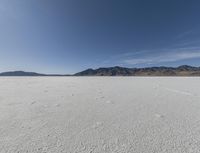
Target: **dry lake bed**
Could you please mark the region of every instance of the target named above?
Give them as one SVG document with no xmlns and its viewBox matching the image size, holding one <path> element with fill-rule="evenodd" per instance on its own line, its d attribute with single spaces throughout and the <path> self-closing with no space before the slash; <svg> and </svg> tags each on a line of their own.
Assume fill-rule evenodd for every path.
<svg viewBox="0 0 200 153">
<path fill-rule="evenodd" d="M 0 153 L 196 153 L 200 152 L 200 78 L 196 77 L 0 77 Z"/>
</svg>

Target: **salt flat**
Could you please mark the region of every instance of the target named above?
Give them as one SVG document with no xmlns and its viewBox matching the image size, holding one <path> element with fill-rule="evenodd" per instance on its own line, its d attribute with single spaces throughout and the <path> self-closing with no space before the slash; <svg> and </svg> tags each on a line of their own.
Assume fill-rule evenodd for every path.
<svg viewBox="0 0 200 153">
<path fill-rule="evenodd" d="M 113 153 L 176 153 L 200 153 L 200 78 L 196 77 L 113 77 L 0 77 L 0 152 L 3 153 Z"/>
</svg>

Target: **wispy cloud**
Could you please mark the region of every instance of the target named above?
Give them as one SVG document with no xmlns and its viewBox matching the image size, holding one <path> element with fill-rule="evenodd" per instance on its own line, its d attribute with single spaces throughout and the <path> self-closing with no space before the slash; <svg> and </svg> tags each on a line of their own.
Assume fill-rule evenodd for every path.
<svg viewBox="0 0 200 153">
<path fill-rule="evenodd" d="M 182 45 L 182 47 L 193 46 L 198 46 L 200 43 L 200 39 L 196 39 L 198 40 L 194 40 L 190 41 L 192 40 L 188 41 L 183 41 L 179 43 L 178 43 L 175 45 L 173 46 L 177 46 L 181 47 Z"/>
<path fill-rule="evenodd" d="M 125 62 L 124 60 L 129 58 L 131 57 L 135 57 L 142 56 L 148 53 L 150 51 L 148 50 L 134 50 L 134 49 L 131 51 L 119 54 L 116 54 L 111 56 L 103 61 L 99 62 L 101 63 L 100 66 L 106 66 L 104 67 L 113 66 L 124 66 Z"/>
<path fill-rule="evenodd" d="M 194 33 L 194 30 L 190 30 L 186 31 L 182 33 L 181 33 L 174 38 L 176 39 L 181 39 L 186 37 Z"/>
<path fill-rule="evenodd" d="M 152 54 L 150 55 L 146 55 L 142 57 L 130 57 L 126 59 L 124 59 L 121 61 L 125 64 L 133 65 L 140 64 L 155 64 L 167 62 L 172 62 L 179 61 L 183 60 L 196 58 L 200 58 L 200 49 L 199 47 L 195 47 L 193 48 L 182 48 L 167 50 L 166 49 L 161 52 L 163 53 L 158 52 L 160 53 L 152 52 Z"/>
</svg>

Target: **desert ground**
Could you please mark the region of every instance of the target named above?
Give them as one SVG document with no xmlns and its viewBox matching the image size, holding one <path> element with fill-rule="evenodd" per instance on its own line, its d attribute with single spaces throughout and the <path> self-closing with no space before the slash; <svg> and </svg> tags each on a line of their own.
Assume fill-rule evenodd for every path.
<svg viewBox="0 0 200 153">
<path fill-rule="evenodd" d="M 200 78 L 196 77 L 0 77 L 0 153 L 196 153 L 200 152 Z"/>
</svg>

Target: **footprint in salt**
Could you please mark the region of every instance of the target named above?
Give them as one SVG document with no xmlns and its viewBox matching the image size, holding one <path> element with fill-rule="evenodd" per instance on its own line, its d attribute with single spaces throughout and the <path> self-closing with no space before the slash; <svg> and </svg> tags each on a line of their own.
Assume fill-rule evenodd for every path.
<svg viewBox="0 0 200 153">
<path fill-rule="evenodd" d="M 108 104 L 114 104 L 112 101 L 108 100 L 105 102 Z"/>
<path fill-rule="evenodd" d="M 164 118 L 164 115 L 159 114 L 155 114 L 155 117 L 158 118 Z"/>
<path fill-rule="evenodd" d="M 104 99 L 104 96 L 100 97 L 94 97 L 94 100 L 99 100 Z"/>
<path fill-rule="evenodd" d="M 94 97 L 95 102 L 96 101 L 99 101 L 99 97 Z"/>
<path fill-rule="evenodd" d="M 86 146 L 81 142 L 79 148 L 79 152 L 85 151 L 86 150 Z"/>
<path fill-rule="evenodd" d="M 96 129 L 102 126 L 104 124 L 101 122 L 97 122 L 91 127 L 95 129 Z"/>
<path fill-rule="evenodd" d="M 32 105 L 36 103 L 36 101 L 34 101 L 30 104 Z"/>
<path fill-rule="evenodd" d="M 63 145 L 61 141 L 59 139 L 57 142 L 57 147 L 61 147 Z"/>
<path fill-rule="evenodd" d="M 60 107 L 60 104 L 56 104 L 56 107 Z"/>
</svg>

